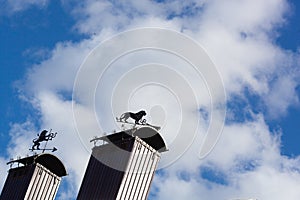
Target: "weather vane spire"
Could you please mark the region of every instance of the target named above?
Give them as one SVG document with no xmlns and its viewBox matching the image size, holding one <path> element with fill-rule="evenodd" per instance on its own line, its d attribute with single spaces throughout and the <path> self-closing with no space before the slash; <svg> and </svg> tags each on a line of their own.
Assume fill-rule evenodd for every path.
<svg viewBox="0 0 300 200">
<path fill-rule="evenodd" d="M 47 146 L 48 141 L 51 140 L 56 137 L 57 133 L 58 132 L 53 133 L 52 130 L 51 128 L 49 132 L 49 134 L 47 130 L 43 130 L 40 134 L 37 134 L 38 137 L 34 139 L 33 140 L 33 145 L 31 149 L 28 150 L 35 151 L 41 150 L 43 154 L 45 151 L 46 150 L 52 150 L 52 152 L 56 151 L 58 149 L 54 147 L 52 148 L 46 148 Z M 41 142 L 46 142 L 44 146 L 45 147 L 41 149 L 40 146 Z"/>
</svg>

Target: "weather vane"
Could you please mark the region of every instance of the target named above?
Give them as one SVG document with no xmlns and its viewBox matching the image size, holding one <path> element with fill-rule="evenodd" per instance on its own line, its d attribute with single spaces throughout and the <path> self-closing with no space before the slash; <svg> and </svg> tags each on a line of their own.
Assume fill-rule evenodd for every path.
<svg viewBox="0 0 300 200">
<path fill-rule="evenodd" d="M 157 130 L 160 130 L 161 127 L 152 125 L 146 122 L 146 119 L 142 119 L 146 114 L 147 113 L 143 110 L 140 111 L 136 113 L 128 112 L 123 113 L 119 118 L 116 118 L 117 123 L 118 122 L 130 124 L 133 124 L 135 128 L 136 125 L 149 126 Z M 133 122 L 130 122 L 126 121 L 130 118 L 134 120 L 134 124 Z"/>
<path fill-rule="evenodd" d="M 49 140 L 51 140 L 56 137 L 57 133 L 58 132 L 53 133 L 52 130 L 51 128 L 49 132 L 49 134 L 47 130 L 43 130 L 40 134 L 37 134 L 38 137 L 34 139 L 33 140 L 33 145 L 31 149 L 28 150 L 34 151 L 41 150 L 43 154 L 45 150 L 52 150 L 52 152 L 56 151 L 57 149 L 54 147 L 49 149 L 49 148 L 47 149 L 46 147 Z M 40 143 L 45 141 L 46 142 L 44 146 L 44 148 L 40 149 Z"/>
</svg>

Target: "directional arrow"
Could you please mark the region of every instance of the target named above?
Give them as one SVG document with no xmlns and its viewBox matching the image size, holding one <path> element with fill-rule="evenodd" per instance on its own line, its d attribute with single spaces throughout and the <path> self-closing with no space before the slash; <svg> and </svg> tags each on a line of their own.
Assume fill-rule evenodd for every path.
<svg viewBox="0 0 300 200">
<path fill-rule="evenodd" d="M 162 127 L 152 125 L 147 123 L 146 123 L 142 125 L 146 125 L 149 126 L 157 130 L 158 132 L 161 128 Z"/>
<path fill-rule="evenodd" d="M 50 149 L 49 148 L 47 149 L 48 148 L 40 149 L 30 149 L 28 150 L 35 151 L 40 151 L 44 152 L 46 150 L 51 150 L 53 152 L 57 151 L 57 149 L 58 148 L 54 147 Z"/>
<path fill-rule="evenodd" d="M 57 148 L 53 147 L 52 152 L 58 151 L 57 150 Z"/>
<path fill-rule="evenodd" d="M 144 122 L 140 123 L 127 122 L 126 120 L 126 122 L 118 119 L 118 117 L 116 121 L 121 123 L 130 124 L 136 126 L 137 125 L 144 126 L 148 126 L 153 128 L 157 130 L 158 132 L 161 128 L 162 127 L 152 125 L 148 123 Z"/>
</svg>

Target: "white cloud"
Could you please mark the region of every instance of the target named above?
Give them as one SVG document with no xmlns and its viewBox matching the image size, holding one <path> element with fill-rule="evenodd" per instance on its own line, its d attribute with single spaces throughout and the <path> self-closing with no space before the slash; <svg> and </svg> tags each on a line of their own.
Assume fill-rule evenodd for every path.
<svg viewBox="0 0 300 200">
<path fill-rule="evenodd" d="M 239 1 L 235 0 L 223 1 L 168 1 L 159 3 L 154 1 L 123 1 L 119 2 L 90 0 L 73 9 L 72 13 L 78 21 L 76 27 L 81 33 L 91 34 L 90 38 L 74 44 L 69 42 L 57 44 L 53 50 L 50 58 L 29 70 L 23 88 L 26 97 L 32 101 L 35 108 L 39 111 L 41 118 L 41 127 L 51 127 L 59 132 L 58 140 L 52 142 L 61 150 L 57 152 L 66 165 L 70 174 L 66 179 L 70 185 L 67 192 L 61 194 L 63 199 L 74 198 L 82 177 L 88 157 L 88 153 L 76 135 L 76 125 L 73 118 L 73 111 L 85 114 L 79 117 L 82 126 L 79 130 L 86 130 L 83 139 L 87 140 L 99 133 L 94 131 L 99 129 L 93 119 L 95 114 L 91 104 L 84 101 L 72 102 L 70 98 L 76 74 L 85 57 L 99 42 L 116 33 L 127 28 L 156 26 L 184 32 L 203 45 L 207 52 L 213 60 L 221 74 L 225 84 L 227 94 L 231 98 L 233 94 L 244 95 L 242 92 L 245 87 L 250 87 L 252 92 L 258 95 L 269 111 L 269 115 L 273 117 L 281 116 L 286 113 L 291 104 L 298 102 L 295 92 L 295 87 L 300 84 L 296 81 L 300 74 L 291 73 L 297 64 L 295 60 L 296 53 L 287 52 L 279 47 L 275 43 L 277 29 L 285 22 L 285 13 L 289 11 L 287 2 L 282 0 L 253 1 L 249 0 Z M 154 186 L 160 188 L 155 199 L 231 199 L 236 198 L 281 199 L 288 198 L 292 200 L 300 199 L 300 194 L 298 189 L 300 177 L 299 158 L 290 158 L 281 156 L 280 148 L 280 133 L 273 133 L 268 130 L 268 126 L 265 122 L 266 115 L 262 113 L 254 117 L 253 121 L 248 121 L 241 123 L 233 123 L 224 127 L 224 132 L 213 152 L 204 160 L 196 159 L 200 142 L 207 127 L 204 121 L 199 128 L 199 137 L 187 153 L 177 162 L 165 169 L 167 175 L 163 176 L 159 175 L 155 177 Z M 27 136 L 37 131 L 33 125 L 26 133 L 16 125 L 11 130 L 12 142 L 9 152 L 12 156 L 25 151 L 32 138 Z M 220 184 L 212 182 L 200 176 L 201 167 L 209 167 L 224 174 L 227 184 Z M 117 72 L 112 71 L 106 82 L 113 85 L 122 74 L 121 68 L 115 68 Z M 194 90 L 206 90 L 204 86 L 192 76 L 188 76 Z M 98 93 L 95 98 L 107 98 L 111 88 L 107 87 Z M 204 107 L 209 105 L 209 96 L 205 93 L 199 97 Z M 189 174 L 189 179 L 182 179 L 178 174 L 183 171 Z M 157 95 L 157 101 L 164 102 L 169 96 Z M 93 92 L 83 84 L 82 91 L 86 94 Z M 147 55 L 137 54 L 139 58 L 136 63 L 143 61 Z M 106 110 L 98 106 L 98 113 L 103 111 L 102 116 L 106 116 Z M 134 64 L 129 60 L 123 59 L 124 66 Z M 163 62 L 163 59 L 150 55 L 157 62 Z M 190 109 L 189 105 L 183 105 L 184 112 Z M 173 115 L 170 108 L 165 118 Z M 175 65 L 175 60 L 163 64 Z M 88 74 L 85 79 L 90 80 L 93 74 Z M 190 75 L 183 68 L 181 74 Z M 136 99 L 138 103 L 148 100 L 144 99 Z M 250 162 L 251 169 L 246 168 Z M 190 115 L 194 119 L 196 115 Z M 195 106 L 194 110 L 200 109 Z M 252 111 L 247 107 L 247 111 Z"/>
<path fill-rule="evenodd" d="M 51 53 L 51 57 L 47 60 L 43 61 L 42 63 L 32 67 L 27 73 L 27 76 L 25 82 L 25 87 L 21 88 L 26 92 L 30 92 L 31 94 L 35 94 L 45 90 L 49 90 L 57 92 L 68 92 L 72 91 L 74 80 L 81 63 L 86 56 L 95 45 L 95 41 L 91 40 L 92 41 L 83 41 L 77 44 L 73 44 L 69 42 L 62 43 L 58 43 L 54 49 Z"/>
<path fill-rule="evenodd" d="M 29 152 L 30 146 L 32 142 L 32 139 L 36 137 L 38 132 L 34 124 L 31 119 L 26 119 L 28 120 L 21 124 L 16 123 L 11 125 L 11 129 L 9 134 L 11 137 L 11 141 L 8 146 L 8 153 L 11 158 L 16 158 L 16 156 L 23 156 L 24 151 L 25 152 Z"/>
<path fill-rule="evenodd" d="M 178 17 L 187 16 L 193 13 L 193 12 L 197 13 L 197 9 L 201 9 L 205 1 L 203 0 L 198 0 L 178 1 L 180 0 L 172 1 L 166 1 L 160 2 L 143 0 L 137 1 L 133 0 L 125 1 L 120 1 L 116 2 L 103 0 L 99 1 L 90 0 L 83 3 L 76 9 L 74 9 L 73 14 L 80 19 L 79 20 L 76 27 L 80 32 L 87 33 L 97 33 L 106 28 L 120 31 L 128 28 L 131 26 L 136 27 L 138 23 L 145 20 L 147 21 L 152 18 L 156 18 L 160 19 L 160 23 L 166 23 L 169 16 Z M 141 26 L 149 26 L 149 24 L 142 23 Z"/>
<path fill-rule="evenodd" d="M 299 100 L 296 92 L 295 89 L 299 83 L 297 83 L 295 79 L 295 74 L 291 74 L 289 73 L 278 77 L 278 80 L 275 80 L 270 89 L 270 92 L 264 97 L 265 101 L 266 104 L 269 105 L 269 115 L 274 118 L 278 117 L 278 113 L 279 113 L 283 115 L 287 113 L 288 109 L 291 105 L 299 105 Z M 296 74 L 297 77 L 299 75 L 297 74 Z"/>
<path fill-rule="evenodd" d="M 159 191 L 155 199 L 247 199 L 247 198 L 279 200 L 283 198 L 298 199 L 300 194 L 298 188 L 300 180 L 299 167 L 299 157 L 294 159 L 285 157 L 280 155 L 279 144 L 278 137 L 273 136 L 274 133 L 270 133 L 267 126 L 259 116 L 254 122 L 250 122 L 224 127 L 224 133 L 213 152 L 204 160 L 196 160 L 192 161 L 192 154 L 185 155 L 189 159 L 182 159 L 172 166 L 165 170 L 165 174 L 161 176 L 156 176 L 154 182 Z M 216 183 L 212 178 L 211 182 L 203 175 L 201 175 L 202 167 L 209 167 L 218 178 L 216 179 L 224 179 L 225 183 Z M 189 161 L 192 168 L 181 167 L 186 165 Z M 188 178 L 184 178 L 179 175 L 184 172 Z"/>
</svg>

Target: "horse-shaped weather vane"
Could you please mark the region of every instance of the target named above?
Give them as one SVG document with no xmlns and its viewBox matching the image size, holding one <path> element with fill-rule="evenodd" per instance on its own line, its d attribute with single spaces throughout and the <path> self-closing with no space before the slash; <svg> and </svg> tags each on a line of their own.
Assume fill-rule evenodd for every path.
<svg viewBox="0 0 300 200">
<path fill-rule="evenodd" d="M 53 133 L 51 128 L 49 132 L 49 134 L 47 130 L 43 130 L 40 134 L 37 134 L 38 138 L 33 139 L 33 145 L 31 149 L 28 149 L 32 151 L 37 150 L 41 150 L 43 154 L 45 150 L 52 150 L 52 152 L 56 151 L 57 149 L 54 147 L 50 149 L 47 149 L 46 147 L 49 140 L 51 140 L 56 137 L 57 133 L 58 132 Z M 40 143 L 45 141 L 46 142 L 44 148 L 40 149 Z"/>
<path fill-rule="evenodd" d="M 122 123 L 133 124 L 135 128 L 136 125 L 142 125 L 151 127 L 157 130 L 160 130 L 160 128 L 159 126 L 155 126 L 150 124 L 146 122 L 146 119 L 142 119 L 146 114 L 147 113 L 143 110 L 140 111 L 136 113 L 128 112 L 123 113 L 119 118 L 116 118 L 116 121 Z M 134 120 L 134 123 L 126 121 L 130 118 Z"/>
</svg>

